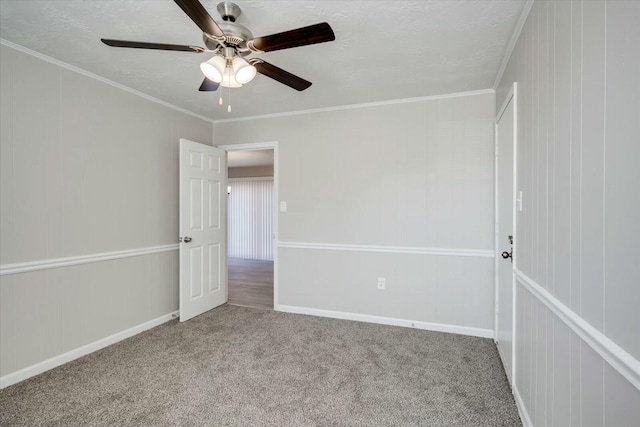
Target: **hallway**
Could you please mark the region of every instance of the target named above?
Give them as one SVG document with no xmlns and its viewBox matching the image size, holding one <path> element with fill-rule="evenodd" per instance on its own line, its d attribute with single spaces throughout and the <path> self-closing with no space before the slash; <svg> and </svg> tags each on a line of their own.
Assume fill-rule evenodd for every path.
<svg viewBox="0 0 640 427">
<path fill-rule="evenodd" d="M 274 272 L 273 261 L 256 260 L 236 258 L 228 258 L 228 288 L 229 292 L 228 299 L 228 304 L 273 310 L 274 301 L 274 282 L 273 284 Z"/>
</svg>

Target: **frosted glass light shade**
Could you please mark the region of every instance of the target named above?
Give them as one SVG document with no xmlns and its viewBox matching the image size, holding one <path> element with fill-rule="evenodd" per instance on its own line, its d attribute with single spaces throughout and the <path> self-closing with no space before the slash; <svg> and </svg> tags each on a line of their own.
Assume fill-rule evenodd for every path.
<svg viewBox="0 0 640 427">
<path fill-rule="evenodd" d="M 225 71 L 226 65 L 226 61 L 221 55 L 216 55 L 207 61 L 200 64 L 200 68 L 203 73 L 209 80 L 219 83 L 223 80 L 223 75 Z"/>
<path fill-rule="evenodd" d="M 240 56 L 236 56 L 232 62 L 232 66 L 235 78 L 240 84 L 244 84 L 250 82 L 255 76 L 257 71 L 256 71 L 255 67 L 250 64 Z"/>
<path fill-rule="evenodd" d="M 221 80 L 220 85 L 224 87 L 237 88 L 242 87 L 242 84 L 237 81 L 231 68 L 227 68 L 223 75 L 222 82 Z"/>
</svg>

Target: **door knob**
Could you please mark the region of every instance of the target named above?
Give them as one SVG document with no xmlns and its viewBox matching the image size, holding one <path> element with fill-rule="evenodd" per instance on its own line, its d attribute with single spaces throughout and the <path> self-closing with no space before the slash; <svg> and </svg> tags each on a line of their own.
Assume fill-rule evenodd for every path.
<svg viewBox="0 0 640 427">
<path fill-rule="evenodd" d="M 188 243 L 192 241 L 192 238 L 188 236 L 185 236 L 183 240 L 184 242 Z"/>
<path fill-rule="evenodd" d="M 512 258 L 512 252 L 509 252 L 503 251 L 501 255 L 503 257 L 501 258 L 507 259 Z"/>
</svg>

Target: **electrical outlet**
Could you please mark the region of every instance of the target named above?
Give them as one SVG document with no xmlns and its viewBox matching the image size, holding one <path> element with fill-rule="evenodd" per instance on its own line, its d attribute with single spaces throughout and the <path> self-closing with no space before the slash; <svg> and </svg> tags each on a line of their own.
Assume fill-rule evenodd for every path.
<svg viewBox="0 0 640 427">
<path fill-rule="evenodd" d="M 378 289 L 380 289 L 382 290 L 386 288 L 386 279 L 382 277 L 379 277 L 378 280 L 377 285 Z"/>
</svg>

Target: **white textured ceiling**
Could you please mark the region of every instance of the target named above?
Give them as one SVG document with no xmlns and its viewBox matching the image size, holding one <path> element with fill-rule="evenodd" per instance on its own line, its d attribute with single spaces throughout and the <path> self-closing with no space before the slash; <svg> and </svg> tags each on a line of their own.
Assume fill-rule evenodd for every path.
<svg viewBox="0 0 640 427">
<path fill-rule="evenodd" d="M 250 28 L 256 37 L 326 21 L 334 28 L 337 41 L 256 55 L 252 54 L 314 83 L 308 90 L 299 92 L 261 75 L 244 87 L 231 90 L 232 114 L 217 105 L 217 93 L 201 93 L 197 90 L 203 78 L 198 65 L 210 55 L 181 52 L 172 52 L 108 47 L 100 42 L 100 38 L 106 38 L 203 46 L 201 31 L 172 0 L 51 0 L 0 0 L 0 38 L 65 62 L 188 110 L 215 119 L 221 119 L 485 89 L 492 86 L 508 43 L 526 0 L 320 1 L 235 1 L 243 10 L 238 22 Z M 213 18 L 219 20 L 216 10 L 217 0 L 201 0 Z"/>
</svg>

